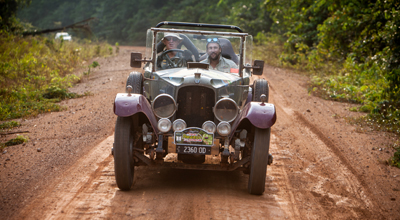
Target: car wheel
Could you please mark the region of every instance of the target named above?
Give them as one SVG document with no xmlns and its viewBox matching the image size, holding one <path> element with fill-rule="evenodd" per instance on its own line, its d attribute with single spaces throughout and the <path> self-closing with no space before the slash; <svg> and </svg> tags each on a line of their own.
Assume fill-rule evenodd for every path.
<svg viewBox="0 0 400 220">
<path fill-rule="evenodd" d="M 253 101 L 261 102 L 260 96 L 263 94 L 265 94 L 267 99 L 266 102 L 268 102 L 269 94 L 269 87 L 268 82 L 264 79 L 256 79 L 253 84 L 254 88 L 254 92 Z"/>
<path fill-rule="evenodd" d="M 132 117 L 118 117 L 116 123 L 114 139 L 114 164 L 115 176 L 117 185 L 120 189 L 125 191 L 130 189 L 133 183 L 134 172 L 133 149 L 133 122 Z"/>
<path fill-rule="evenodd" d="M 269 151 L 270 139 L 270 128 L 264 129 L 255 128 L 254 140 L 251 152 L 250 171 L 248 186 L 248 191 L 250 194 L 261 195 L 265 190 L 265 183 L 267 168 Z"/>
<path fill-rule="evenodd" d="M 132 92 L 130 93 L 141 94 L 142 94 L 142 74 L 138 72 L 131 72 L 128 77 L 126 84 L 126 87 L 129 85 L 132 86 Z M 126 89 L 127 94 L 128 92 L 127 87 Z"/>
</svg>

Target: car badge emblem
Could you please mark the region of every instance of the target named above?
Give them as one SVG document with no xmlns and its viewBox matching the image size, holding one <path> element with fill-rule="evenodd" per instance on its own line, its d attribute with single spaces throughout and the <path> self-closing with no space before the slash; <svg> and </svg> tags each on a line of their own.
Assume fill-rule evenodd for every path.
<svg viewBox="0 0 400 220">
<path fill-rule="evenodd" d="M 200 83 L 200 81 L 201 73 L 195 73 L 195 82 L 196 84 Z"/>
</svg>

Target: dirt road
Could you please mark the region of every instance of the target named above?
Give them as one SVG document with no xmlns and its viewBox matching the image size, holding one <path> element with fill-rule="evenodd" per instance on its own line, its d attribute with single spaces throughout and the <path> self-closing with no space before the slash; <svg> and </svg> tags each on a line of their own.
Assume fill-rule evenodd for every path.
<svg viewBox="0 0 400 220">
<path fill-rule="evenodd" d="M 276 105 L 278 118 L 273 128 L 270 151 L 274 157 L 274 163 L 268 167 L 265 193 L 261 197 L 247 194 L 248 176 L 240 172 L 219 172 L 161 169 L 138 167 L 135 172 L 135 182 L 132 190 L 128 192 L 119 191 L 114 180 L 113 158 L 110 154 L 113 141 L 113 130 L 116 117 L 112 111 L 113 100 L 117 92 L 123 92 L 126 78 L 131 70 L 129 66 L 129 52 L 142 51 L 143 48 L 122 47 L 117 57 L 97 59 L 101 68 L 71 90 L 80 93 L 90 91 L 93 95 L 78 99 L 69 100 L 62 103 L 68 109 L 62 112 L 44 114 L 32 119 L 21 120 L 23 126 L 14 130 L 29 130 L 30 143 L 7 148 L 7 153 L 0 153 L 0 219 L 7 219 L 400 219 L 400 170 L 386 165 L 384 162 L 394 151 L 386 146 L 397 137 L 390 134 L 353 126 L 346 122 L 345 117 L 361 115 L 350 111 L 350 104 L 327 101 L 308 95 L 306 84 L 308 78 L 289 71 L 266 66 L 263 76 L 270 82 L 270 102 Z M 2 137 L 1 142 L 12 137 Z"/>
</svg>

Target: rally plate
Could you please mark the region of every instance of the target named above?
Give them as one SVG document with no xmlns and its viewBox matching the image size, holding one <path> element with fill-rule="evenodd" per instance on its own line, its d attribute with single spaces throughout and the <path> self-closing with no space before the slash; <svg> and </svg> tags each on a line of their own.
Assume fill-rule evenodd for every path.
<svg viewBox="0 0 400 220">
<path fill-rule="evenodd" d="M 200 145 L 205 146 L 212 146 L 214 141 L 214 135 L 213 133 L 209 133 L 204 130 L 200 128 L 196 128 L 192 127 L 184 130 L 183 131 L 175 132 L 174 135 L 175 144 L 178 146 L 178 145 L 191 146 L 196 146 Z"/>
</svg>

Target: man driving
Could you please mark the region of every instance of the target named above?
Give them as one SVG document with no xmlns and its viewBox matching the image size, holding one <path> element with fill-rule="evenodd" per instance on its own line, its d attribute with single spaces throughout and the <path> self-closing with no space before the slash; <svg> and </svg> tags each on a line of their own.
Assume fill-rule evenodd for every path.
<svg viewBox="0 0 400 220">
<path fill-rule="evenodd" d="M 177 48 L 178 46 L 182 41 L 183 40 L 178 34 L 174 33 L 166 33 L 163 38 L 162 41 L 165 45 L 166 49 L 157 57 L 157 67 L 160 69 L 167 69 L 177 67 L 179 65 L 183 65 L 178 63 L 179 62 L 183 62 L 183 54 L 176 51 L 172 51 L 165 54 L 164 52 L 168 50 L 178 49 Z M 177 66 L 174 66 L 174 64 L 177 65 Z"/>
<path fill-rule="evenodd" d="M 222 50 L 220 42 L 217 38 L 211 38 L 207 39 L 206 51 L 208 55 L 208 58 L 200 62 L 209 64 L 210 69 L 216 70 L 224 72 L 231 73 L 231 69 L 238 69 L 238 66 L 231 60 L 225 58 L 221 56 Z"/>
</svg>

